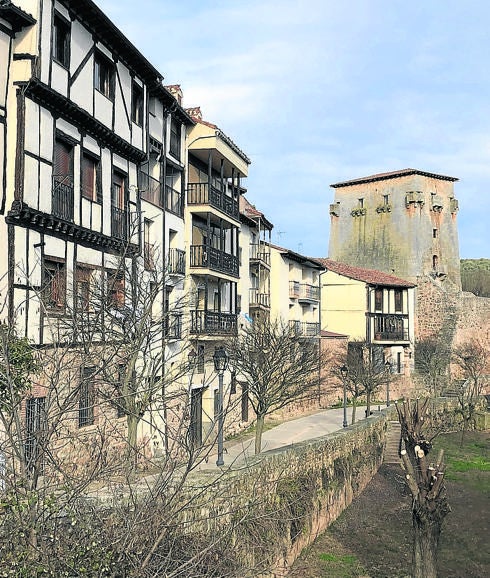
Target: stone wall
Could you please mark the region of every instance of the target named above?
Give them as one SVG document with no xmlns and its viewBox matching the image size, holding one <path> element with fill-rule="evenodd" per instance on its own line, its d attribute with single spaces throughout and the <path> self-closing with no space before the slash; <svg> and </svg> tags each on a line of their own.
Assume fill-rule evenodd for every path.
<svg viewBox="0 0 490 578">
<path fill-rule="evenodd" d="M 251 570 L 244 577 L 285 577 L 289 567 L 300 552 L 325 530 L 365 487 L 377 471 L 382 461 L 387 423 L 387 415 L 381 414 L 347 429 L 325 437 L 295 445 L 294 448 L 266 453 L 255 458 L 244 468 L 227 472 L 218 478 L 215 470 L 196 473 L 188 480 L 190 493 L 197 487 L 208 487 L 201 494 L 201 501 L 191 511 L 187 510 L 182 522 L 191 532 L 212 534 L 214 528 L 230 523 L 234 524 L 233 551 L 240 563 Z"/>
</svg>

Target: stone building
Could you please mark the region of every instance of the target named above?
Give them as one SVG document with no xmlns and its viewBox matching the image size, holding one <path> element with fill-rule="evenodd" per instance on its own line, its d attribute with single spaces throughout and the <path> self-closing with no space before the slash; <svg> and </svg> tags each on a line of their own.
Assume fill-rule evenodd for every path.
<svg viewBox="0 0 490 578">
<path fill-rule="evenodd" d="M 336 261 L 386 272 L 416 283 L 418 277 L 427 274 L 439 279 L 449 278 L 457 287 L 461 287 L 457 221 L 458 203 L 454 193 L 454 183 L 456 178 L 413 169 L 388 172 L 342 182 L 331 185 L 335 192 L 334 202 L 330 206 L 331 225 L 329 251 L 329 258 Z"/>
</svg>

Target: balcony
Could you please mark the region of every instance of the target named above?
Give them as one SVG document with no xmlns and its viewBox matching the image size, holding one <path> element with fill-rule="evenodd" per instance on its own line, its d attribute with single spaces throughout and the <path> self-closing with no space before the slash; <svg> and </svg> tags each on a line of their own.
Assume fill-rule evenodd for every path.
<svg viewBox="0 0 490 578">
<path fill-rule="evenodd" d="M 183 203 L 183 198 L 181 192 L 175 189 L 168 185 L 165 185 L 165 208 L 170 212 L 178 216 L 183 217 L 184 206 Z"/>
<path fill-rule="evenodd" d="M 258 288 L 251 288 L 249 291 L 249 301 L 250 307 L 260 307 L 268 309 L 270 308 L 270 294 L 261 292 Z"/>
<path fill-rule="evenodd" d="M 123 209 L 113 206 L 111 208 L 111 233 L 113 237 L 123 240 L 127 240 L 128 224 L 128 216 L 127 212 Z"/>
<path fill-rule="evenodd" d="M 389 314 L 376 314 L 374 317 L 374 341 L 409 341 L 409 335 L 408 331 L 405 327 L 405 324 L 408 323 L 408 317 L 399 315 Z"/>
<path fill-rule="evenodd" d="M 296 281 L 289 281 L 289 297 L 301 301 L 306 302 L 310 302 L 319 301 L 320 295 L 319 287 L 315 285 L 300 283 Z"/>
<path fill-rule="evenodd" d="M 191 268 L 207 268 L 214 271 L 230 275 L 236 277 L 239 275 L 239 262 L 238 257 L 209 246 L 201 245 L 192 245 L 190 248 L 190 264 Z"/>
<path fill-rule="evenodd" d="M 235 335 L 237 331 L 237 314 L 200 310 L 193 310 L 191 313 L 191 327 L 190 332 L 194 334 L 228 335 Z"/>
<path fill-rule="evenodd" d="M 239 207 L 238 200 L 224 193 L 226 192 L 206 183 L 189 183 L 187 190 L 187 199 L 188 205 L 209 205 L 214 208 L 237 220 L 239 219 Z"/>
<path fill-rule="evenodd" d="M 163 322 L 163 330 L 164 336 L 168 339 L 172 340 L 177 340 L 182 338 L 182 314 L 169 314 L 165 318 Z"/>
<path fill-rule="evenodd" d="M 185 251 L 178 249 L 170 249 L 169 251 L 167 267 L 169 274 L 174 275 L 185 275 Z"/>
<path fill-rule="evenodd" d="M 270 267 L 270 249 L 266 245 L 258 243 L 260 244 L 250 244 L 250 262 L 251 264 L 255 263 L 260 262 Z"/>
<path fill-rule="evenodd" d="M 63 175 L 53 176 L 52 193 L 52 214 L 54 216 L 67 221 L 73 222 L 74 216 L 74 196 L 73 181 L 71 176 Z"/>
<path fill-rule="evenodd" d="M 313 322 L 307 322 L 295 321 L 289 320 L 289 326 L 291 330 L 296 336 L 309 337 L 318 337 L 320 333 L 320 324 Z"/>
<path fill-rule="evenodd" d="M 142 172 L 140 175 L 141 194 L 141 198 L 144 200 L 162 208 L 164 205 L 164 201 L 162 191 L 162 185 L 160 181 Z"/>
</svg>

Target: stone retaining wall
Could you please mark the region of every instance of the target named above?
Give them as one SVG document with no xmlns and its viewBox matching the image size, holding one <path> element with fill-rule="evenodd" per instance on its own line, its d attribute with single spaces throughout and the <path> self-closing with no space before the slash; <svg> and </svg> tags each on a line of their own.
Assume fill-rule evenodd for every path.
<svg viewBox="0 0 490 578">
<path fill-rule="evenodd" d="M 387 411 L 365 421 L 325 437 L 298 444 L 287 450 L 268 452 L 255 458 L 245 467 L 227 472 L 217 480 L 217 471 L 200 471 L 189 478 L 189 493 L 195 492 L 195 488 L 210 487 L 202 492 L 199 503 L 191 510 L 186 510 L 183 522 L 190 532 L 212 535 L 214 528 L 233 523 L 233 552 L 239 562 L 251 569 L 244 577 L 285 577 L 288 569 L 300 552 L 325 530 L 365 487 L 377 471 L 382 461 L 387 427 Z"/>
</svg>

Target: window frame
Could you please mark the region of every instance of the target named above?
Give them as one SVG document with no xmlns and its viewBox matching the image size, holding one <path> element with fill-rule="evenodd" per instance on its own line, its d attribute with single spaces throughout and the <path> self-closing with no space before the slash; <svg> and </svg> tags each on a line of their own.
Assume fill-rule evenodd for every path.
<svg viewBox="0 0 490 578">
<path fill-rule="evenodd" d="M 95 366 L 89 366 L 87 367 L 83 367 L 81 373 L 81 378 L 79 386 L 78 422 L 78 427 L 81 428 L 94 425 L 95 421 L 94 409 L 95 403 L 95 374 L 96 370 Z"/>
<path fill-rule="evenodd" d="M 106 277 L 106 298 L 108 306 L 118 309 L 124 307 L 125 303 L 125 281 L 124 274 L 121 270 L 106 269 L 105 273 Z"/>
<path fill-rule="evenodd" d="M 53 60 L 66 69 L 69 70 L 71 58 L 71 23 L 58 12 L 55 12 L 53 19 L 52 55 Z"/>
<path fill-rule="evenodd" d="M 383 294 L 384 293 L 382 288 L 375 288 L 374 293 L 374 307 L 375 311 L 383 312 Z"/>
<path fill-rule="evenodd" d="M 132 122 L 141 127 L 143 126 L 144 112 L 144 90 L 143 86 L 139 84 L 133 79 L 132 83 L 131 102 L 131 116 Z"/>
<path fill-rule="evenodd" d="M 94 89 L 101 94 L 113 102 L 115 98 L 115 79 L 116 71 L 114 63 L 101 53 L 96 51 L 94 58 Z"/>
<path fill-rule="evenodd" d="M 403 313 L 403 290 L 401 289 L 394 289 L 394 309 L 395 313 Z"/>
<path fill-rule="evenodd" d="M 42 299 L 45 309 L 53 314 L 53 312 L 64 313 L 66 306 L 66 261 L 57 257 L 45 256 L 42 262 Z M 55 290 L 59 294 L 57 298 L 54 294 Z M 48 280 L 48 273 L 50 276 Z"/>
<path fill-rule="evenodd" d="M 81 175 L 80 179 L 81 197 L 95 203 L 102 204 L 102 190 L 101 167 L 100 157 L 83 148 L 81 152 Z M 93 175 L 90 183 L 87 183 L 85 175 L 86 173 L 84 164 L 89 162 L 93 163 Z"/>
</svg>

